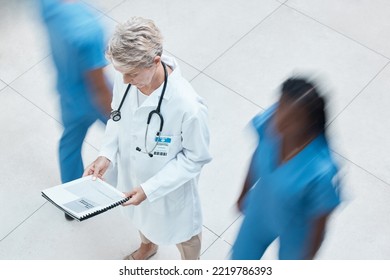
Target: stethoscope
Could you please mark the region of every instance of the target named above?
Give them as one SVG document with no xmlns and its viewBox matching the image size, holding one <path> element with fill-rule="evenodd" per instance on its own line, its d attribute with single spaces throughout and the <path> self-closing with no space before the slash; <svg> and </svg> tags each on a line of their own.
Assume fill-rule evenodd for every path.
<svg viewBox="0 0 390 280">
<path fill-rule="evenodd" d="M 153 152 L 157 146 L 158 144 L 158 139 L 163 129 L 164 121 L 164 119 L 161 113 L 161 105 L 165 92 L 167 84 L 168 79 L 168 75 L 165 63 L 161 61 L 161 62 L 163 66 L 165 78 L 164 77 L 164 82 L 162 92 L 157 106 L 155 110 L 153 110 L 149 113 L 147 121 L 147 125 L 145 133 L 145 144 L 144 142 L 145 148 L 143 152 L 140 147 L 136 147 L 137 152 L 142 152 L 147 154 L 151 157 L 153 157 Z M 149 129 L 149 125 L 152 118 L 155 113 L 159 118 L 160 122 L 160 125 L 159 130 L 156 134 L 156 143 L 152 149 L 153 150 L 148 150 L 147 147 L 147 137 Z M 122 119 L 121 118 L 121 113 L 120 111 L 128 93 L 131 87 L 131 83 L 127 87 L 124 95 L 117 110 L 113 110 L 110 115 L 110 117 L 113 121 L 117 122 Z"/>
</svg>

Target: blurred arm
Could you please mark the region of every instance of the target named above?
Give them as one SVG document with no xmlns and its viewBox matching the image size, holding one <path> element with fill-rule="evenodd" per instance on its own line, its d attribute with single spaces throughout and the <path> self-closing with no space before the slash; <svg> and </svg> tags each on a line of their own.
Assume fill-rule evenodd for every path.
<svg viewBox="0 0 390 280">
<path fill-rule="evenodd" d="M 237 207 L 239 211 L 242 211 L 243 209 L 243 204 L 242 206 L 245 197 L 247 193 L 251 187 L 252 186 L 251 182 L 253 181 L 251 178 L 251 171 L 252 167 L 253 157 L 252 158 L 251 163 L 246 176 L 242 189 L 241 193 L 237 201 Z"/>
<path fill-rule="evenodd" d="M 106 81 L 104 73 L 103 68 L 96 68 L 98 69 L 91 70 L 86 73 L 87 78 L 89 86 L 94 94 L 93 98 L 96 103 L 101 109 L 103 114 L 108 117 L 111 111 L 111 99 L 112 101 L 111 91 Z"/>
<path fill-rule="evenodd" d="M 322 243 L 325 233 L 326 223 L 329 216 L 329 214 L 326 214 L 314 220 L 311 230 L 310 237 L 311 242 L 308 245 L 307 254 L 304 258 L 309 260 L 314 258 Z"/>
</svg>

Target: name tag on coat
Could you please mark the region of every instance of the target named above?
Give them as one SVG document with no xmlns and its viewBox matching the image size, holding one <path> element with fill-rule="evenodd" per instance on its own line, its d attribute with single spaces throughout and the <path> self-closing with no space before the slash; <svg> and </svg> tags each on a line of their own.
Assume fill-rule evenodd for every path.
<svg viewBox="0 0 390 280">
<path fill-rule="evenodd" d="M 171 137 L 167 137 L 161 136 L 160 137 L 156 137 L 155 140 L 157 143 L 157 145 L 153 153 L 154 156 L 163 156 L 163 157 L 168 155 L 170 146 L 172 140 Z"/>
</svg>

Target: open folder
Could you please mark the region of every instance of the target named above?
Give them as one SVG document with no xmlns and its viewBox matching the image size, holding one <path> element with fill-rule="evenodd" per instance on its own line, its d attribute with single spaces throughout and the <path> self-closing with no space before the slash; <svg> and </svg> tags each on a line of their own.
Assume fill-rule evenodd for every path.
<svg viewBox="0 0 390 280">
<path fill-rule="evenodd" d="M 125 202 L 129 199 L 121 192 L 116 189 L 112 186 L 100 179 L 92 180 L 92 176 L 87 176 L 67 183 L 42 190 L 42 196 L 67 214 L 80 221 L 84 220 L 102 213 L 119 205 Z"/>
</svg>

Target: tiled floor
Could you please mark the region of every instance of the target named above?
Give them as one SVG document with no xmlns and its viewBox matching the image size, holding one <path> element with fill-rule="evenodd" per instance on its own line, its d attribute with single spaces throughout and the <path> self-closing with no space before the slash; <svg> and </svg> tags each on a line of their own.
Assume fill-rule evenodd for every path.
<svg viewBox="0 0 390 280">
<path fill-rule="evenodd" d="M 164 33 L 167 53 L 177 57 L 185 76 L 209 103 L 213 162 L 206 166 L 200 181 L 200 189 L 204 211 L 204 238 L 202 259 L 226 259 L 242 219 L 234 206 L 255 140 L 245 127 L 251 118 L 276 100 L 278 87 L 282 80 L 292 73 L 308 73 L 321 77 L 330 90 L 331 109 L 329 130 L 335 153 L 343 167 L 344 179 L 344 203 L 332 217 L 327 238 L 318 256 L 319 259 L 390 259 L 390 115 L 388 107 L 390 103 L 390 2 L 386 0 L 278 0 L 186 0 L 84 0 L 100 15 L 109 35 L 116 23 L 136 14 L 154 19 Z M 33 0 L 1 1 L 0 20 L 0 241 L 0 259 L 119 259 L 137 247 L 139 241 L 136 230 L 120 214 L 120 208 L 81 223 L 64 221 L 63 214 L 40 197 L 40 190 L 59 183 L 57 144 L 62 130 L 58 112 L 58 99 L 53 85 L 55 77 L 45 34 Z M 96 158 L 104 128 L 96 123 L 89 133 L 84 147 L 85 163 Z M 179 259 L 179 254 L 174 246 L 164 246 L 153 259 Z M 270 259 L 276 258 L 277 246 L 275 242 L 263 258 Z"/>
</svg>

